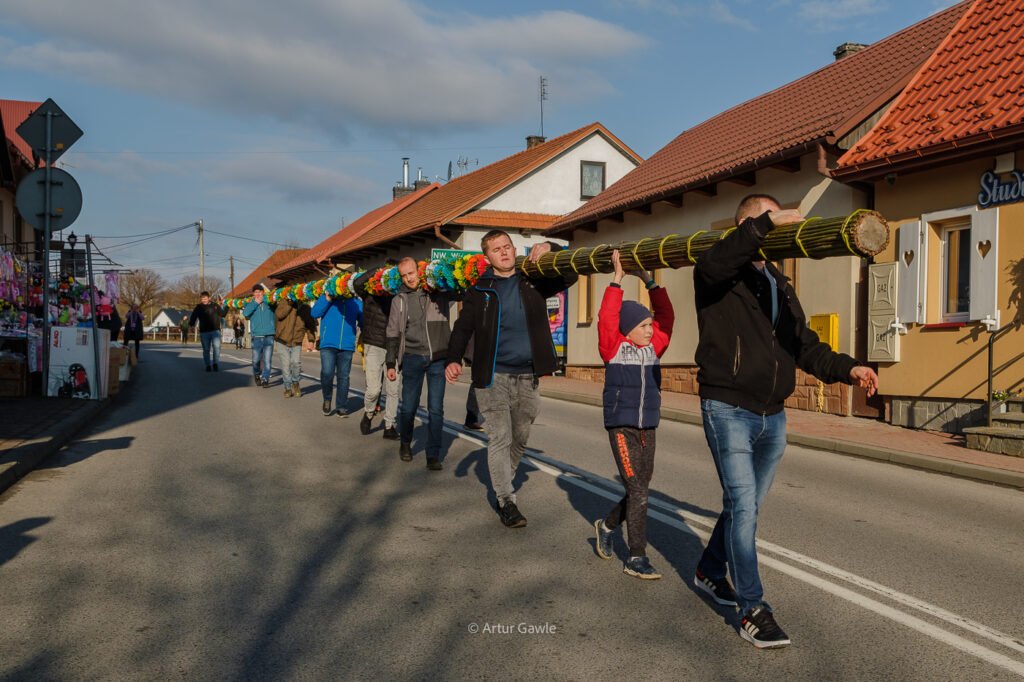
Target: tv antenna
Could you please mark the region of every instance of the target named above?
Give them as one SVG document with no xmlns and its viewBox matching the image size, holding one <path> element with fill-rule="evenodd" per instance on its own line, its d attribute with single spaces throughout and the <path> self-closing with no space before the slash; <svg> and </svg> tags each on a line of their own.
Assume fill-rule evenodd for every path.
<svg viewBox="0 0 1024 682">
<path fill-rule="evenodd" d="M 547 94 L 547 88 L 548 80 L 543 76 L 539 76 L 539 94 L 540 116 L 540 136 L 544 138 L 544 102 L 548 99 Z"/>
<path fill-rule="evenodd" d="M 466 172 L 470 165 L 479 166 L 479 159 L 475 158 L 471 159 L 460 155 L 454 164 L 460 169 L 460 174 Z"/>
</svg>

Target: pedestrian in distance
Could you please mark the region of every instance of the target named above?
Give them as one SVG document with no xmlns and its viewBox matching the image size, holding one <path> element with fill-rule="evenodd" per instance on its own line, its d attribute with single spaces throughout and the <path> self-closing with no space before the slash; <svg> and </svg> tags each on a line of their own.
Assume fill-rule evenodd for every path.
<svg viewBox="0 0 1024 682">
<path fill-rule="evenodd" d="M 360 422 L 360 432 L 366 436 L 372 431 L 372 420 L 380 411 L 380 400 L 383 393 L 385 398 L 383 439 L 398 440 L 399 436 L 396 427 L 401 381 L 401 374 L 397 372 L 395 380 L 389 379 L 385 370 L 387 327 L 393 297 L 385 295 L 374 295 L 368 292 L 365 285 L 374 273 L 369 270 L 357 279 L 353 287 L 363 301 L 363 318 L 361 328 L 361 340 L 363 347 L 366 388 L 364 396 L 364 414 Z M 390 266 L 398 265 L 396 261 L 389 259 L 384 264 Z"/>
<path fill-rule="evenodd" d="M 252 299 L 243 307 L 242 314 L 250 323 L 252 354 L 252 368 L 254 375 L 255 386 L 268 387 L 272 364 L 276 319 L 272 306 L 266 301 L 264 287 L 260 284 L 255 284 L 252 289 Z"/>
<path fill-rule="evenodd" d="M 144 334 L 144 316 L 138 303 L 133 303 L 125 317 L 124 332 L 125 343 L 134 342 L 136 359 L 140 353 L 140 344 Z"/>
<path fill-rule="evenodd" d="M 338 415 L 347 417 L 347 408 L 352 360 L 356 348 L 357 328 L 362 328 L 363 322 L 362 304 L 358 298 L 333 297 L 325 292 L 319 296 L 312 309 L 312 317 L 320 319 L 320 339 L 321 385 L 323 400 L 322 411 L 325 417 L 333 414 L 332 401 L 336 382 L 337 390 L 335 403 Z"/>
<path fill-rule="evenodd" d="M 236 349 L 242 349 L 244 346 L 245 324 L 242 317 L 240 315 L 236 315 L 233 327 Z"/>
<path fill-rule="evenodd" d="M 198 323 L 205 367 L 205 372 L 219 371 L 219 360 L 221 345 L 221 334 L 223 305 L 219 296 L 216 301 L 212 301 L 209 291 L 203 291 L 200 295 L 200 301 L 193 310 L 189 318 L 189 326 L 194 326 Z"/>
<path fill-rule="evenodd" d="M 189 318 L 187 314 L 182 311 L 182 317 L 179 323 L 179 327 L 181 336 L 181 345 L 187 345 L 187 340 L 189 328 Z"/>
<path fill-rule="evenodd" d="M 452 331 L 445 371 L 448 382 L 454 383 L 462 373 L 462 363 L 471 339 L 473 343 L 471 374 L 488 439 L 488 470 L 500 520 L 506 527 L 521 528 L 527 526 L 527 518 L 518 510 L 514 479 L 539 407 L 539 377 L 551 374 L 559 367 L 547 316 L 546 299 L 574 284 L 578 275 L 570 273 L 549 278 L 530 279 L 517 273 L 515 248 L 510 236 L 502 230 L 493 230 L 482 236 L 481 247 L 489 266 L 475 285 L 467 290 L 462 311 Z M 533 245 L 528 257 L 535 261 L 557 246 L 549 242 Z"/>
<path fill-rule="evenodd" d="M 287 298 L 278 302 L 275 311 L 275 339 L 280 360 L 284 388 L 284 397 L 301 397 L 300 381 L 301 377 L 301 357 L 302 347 L 305 340 L 315 340 L 317 328 L 316 322 L 311 315 L 310 307 L 305 303 Z"/>
<path fill-rule="evenodd" d="M 805 314 L 789 281 L 771 262 L 765 262 L 759 251 L 770 232 L 778 225 L 803 221 L 798 210 L 782 210 L 778 201 L 769 195 L 753 194 L 740 201 L 734 218 L 738 227 L 699 258 L 693 272 L 699 337 L 696 356 L 703 428 L 723 490 L 723 508 L 695 571 L 694 585 L 720 605 L 738 606 L 740 613 L 739 634 L 757 648 L 778 648 L 792 642 L 775 620 L 773 609 L 764 599 L 755 541 L 758 515 L 786 446 L 786 417 L 783 404 L 794 389 L 796 367 L 827 383 L 843 382 L 862 386 L 870 397 L 877 390 L 878 378 L 873 370 L 845 354 L 835 352 L 807 326 Z M 731 575 L 735 590 L 726 578 Z"/>
<path fill-rule="evenodd" d="M 458 295 L 450 292 L 427 292 L 421 287 L 418 265 L 414 259 L 408 257 L 400 260 L 397 267 L 403 283 L 400 292 L 393 298 L 386 333 L 386 363 L 388 380 L 397 381 L 399 369 L 402 374 L 402 391 L 397 418 L 400 441 L 399 456 L 402 461 L 412 461 L 411 446 L 415 413 L 419 406 L 424 380 L 427 384 L 428 415 L 426 453 L 427 468 L 437 472 L 443 468 L 442 436 L 444 415 L 445 365 L 451 331 L 449 317 L 450 305 Z"/>
<path fill-rule="evenodd" d="M 612 254 L 614 277 L 604 294 L 599 313 L 598 328 L 599 352 L 605 364 L 605 379 L 602 402 L 605 427 L 608 433 L 614 458 L 626 491 L 625 497 L 603 519 L 595 520 L 596 552 L 602 559 L 613 559 L 613 532 L 626 521 L 628 532 L 629 557 L 623 568 L 624 573 L 638 578 L 650 580 L 661 578 L 661 574 L 652 566 L 646 554 L 646 527 L 649 486 L 653 474 L 657 428 L 660 420 L 661 390 L 660 359 L 668 348 L 674 322 L 674 312 L 666 290 L 657 284 L 652 273 L 644 272 L 637 273 L 647 286 L 653 312 L 637 302 L 623 299 L 622 281 L 625 276 L 619 253 L 616 249 Z"/>
</svg>

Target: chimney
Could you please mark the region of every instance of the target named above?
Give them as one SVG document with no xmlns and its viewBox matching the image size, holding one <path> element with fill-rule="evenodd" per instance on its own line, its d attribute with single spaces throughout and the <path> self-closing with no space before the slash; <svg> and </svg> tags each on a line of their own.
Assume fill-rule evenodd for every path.
<svg viewBox="0 0 1024 682">
<path fill-rule="evenodd" d="M 409 183 L 409 157 L 402 157 L 403 165 L 403 172 L 402 181 L 393 187 L 393 200 L 397 200 L 414 192 L 416 188 L 412 187 Z"/>
<path fill-rule="evenodd" d="M 530 135 L 526 137 L 526 142 L 527 144 L 526 149 L 531 149 L 545 142 L 546 140 L 545 136 L 534 135 Z"/>
<path fill-rule="evenodd" d="M 868 45 L 854 42 L 845 42 L 836 48 L 833 53 L 836 61 L 849 56 L 867 47 Z"/>
</svg>

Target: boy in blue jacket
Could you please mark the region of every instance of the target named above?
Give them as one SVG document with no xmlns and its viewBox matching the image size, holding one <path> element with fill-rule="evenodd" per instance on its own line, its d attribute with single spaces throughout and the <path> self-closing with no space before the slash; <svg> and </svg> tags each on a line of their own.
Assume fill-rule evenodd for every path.
<svg viewBox="0 0 1024 682">
<path fill-rule="evenodd" d="M 604 559 L 613 559 L 612 541 L 614 531 L 624 520 L 627 524 L 630 556 L 622 569 L 626 574 L 649 580 L 658 579 L 662 576 L 652 567 L 646 553 L 646 523 L 649 486 L 653 472 L 655 449 L 655 431 L 660 419 L 660 358 L 668 348 L 674 322 L 674 312 L 666 291 L 655 283 L 653 275 L 643 270 L 636 274 L 645 281 L 654 313 L 635 301 L 623 301 L 622 281 L 624 274 L 618 250 L 612 253 L 614 279 L 605 292 L 599 313 L 598 329 L 600 353 L 606 368 L 603 395 L 604 421 L 618 469 L 627 494 L 606 517 L 595 521 L 597 555 Z"/>
<path fill-rule="evenodd" d="M 275 336 L 276 317 L 272 306 L 265 298 L 265 292 L 262 284 L 255 284 L 252 289 L 253 299 L 246 304 L 242 311 L 243 316 L 251 322 L 252 366 L 256 386 L 269 387 Z"/>
<path fill-rule="evenodd" d="M 318 298 L 311 311 L 312 316 L 320 320 L 320 339 L 321 379 L 323 402 L 322 409 L 324 416 L 330 416 L 332 412 L 332 397 L 335 380 L 337 380 L 337 396 L 335 402 L 338 415 L 344 417 L 348 414 L 346 406 L 348 401 L 350 373 L 353 355 L 356 349 L 357 327 L 362 328 L 362 303 L 360 299 L 333 297 L 325 293 Z"/>
</svg>

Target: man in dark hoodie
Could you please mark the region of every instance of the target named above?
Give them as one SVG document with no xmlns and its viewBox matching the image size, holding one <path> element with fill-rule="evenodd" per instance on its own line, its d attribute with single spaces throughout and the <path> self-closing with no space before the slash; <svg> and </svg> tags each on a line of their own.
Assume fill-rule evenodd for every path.
<svg viewBox="0 0 1024 682">
<path fill-rule="evenodd" d="M 783 211 L 775 198 L 757 193 L 741 200 L 735 216 L 737 228 L 700 257 L 693 271 L 699 335 L 696 357 L 704 432 L 723 488 L 723 509 L 696 569 L 694 584 L 720 605 L 738 606 L 741 614 L 740 635 L 758 648 L 775 648 L 790 645 L 790 639 L 775 621 L 771 607 L 764 601 L 755 543 L 758 514 L 786 445 L 784 401 L 794 391 L 796 366 L 825 382 L 859 384 L 871 395 L 878 389 L 876 373 L 847 355 L 835 352 L 807 327 L 805 315 L 787 278 L 760 253 L 765 238 L 775 226 L 803 221 L 798 210 Z M 727 569 L 735 584 L 735 592 L 726 577 Z"/>
<path fill-rule="evenodd" d="M 194 326 L 198 322 L 206 372 L 219 371 L 219 358 L 221 346 L 222 306 L 220 297 L 215 302 L 211 302 L 210 292 L 202 291 L 200 297 L 200 303 L 196 305 L 189 319 L 189 326 Z"/>
<path fill-rule="evenodd" d="M 412 461 L 411 446 L 414 416 L 420 400 L 424 378 L 428 388 L 428 436 L 426 448 L 427 468 L 434 471 L 442 470 L 443 407 L 445 388 L 445 362 L 451 330 L 449 318 L 450 303 L 455 299 L 453 293 L 429 292 L 421 288 L 418 265 L 414 259 L 407 257 L 399 261 L 398 268 L 403 284 L 401 292 L 393 298 L 388 321 L 386 339 L 386 355 L 387 377 L 389 381 L 397 381 L 397 370 L 402 371 L 402 395 L 398 413 L 398 431 L 400 439 L 400 458 L 404 461 Z"/>
<path fill-rule="evenodd" d="M 492 230 L 483 236 L 481 246 L 490 266 L 477 283 L 467 291 L 462 311 L 452 331 L 445 373 L 448 381 L 454 383 L 461 374 L 462 365 L 471 337 L 473 342 L 472 381 L 484 420 L 484 429 L 488 436 L 488 468 L 500 518 L 505 527 L 517 528 L 526 526 L 527 521 L 517 507 L 513 481 L 539 406 L 539 377 L 553 373 L 559 367 L 547 316 L 546 300 L 575 283 L 577 276 L 571 273 L 557 277 L 530 279 L 517 273 L 515 248 L 509 235 L 501 230 Z M 545 242 L 532 246 L 529 258 L 535 261 L 553 248 L 553 244 Z"/>
</svg>

